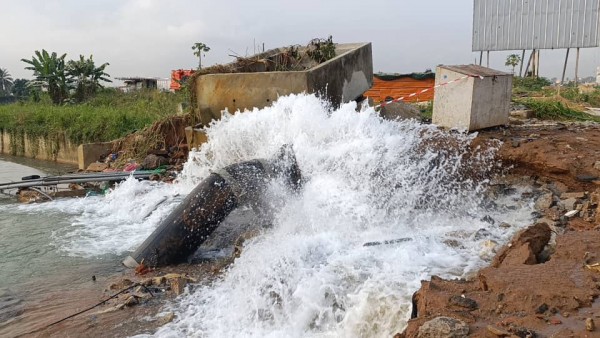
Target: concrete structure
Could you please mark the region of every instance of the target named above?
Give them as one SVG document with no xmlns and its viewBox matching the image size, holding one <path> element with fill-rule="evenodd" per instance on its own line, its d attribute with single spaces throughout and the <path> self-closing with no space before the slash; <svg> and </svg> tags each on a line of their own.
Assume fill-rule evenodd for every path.
<svg viewBox="0 0 600 338">
<path fill-rule="evenodd" d="M 476 65 L 461 65 L 457 66 L 439 66 L 436 71 L 436 85 L 458 80 L 450 84 L 444 85 L 436 89 L 434 100 L 432 123 L 448 128 L 465 129 L 469 131 L 507 124 L 509 115 L 512 90 L 512 74 L 506 73 Z"/>
<path fill-rule="evenodd" d="M 353 44 L 336 44 L 336 57 L 307 70 L 303 71 L 232 73 L 204 74 L 198 77 L 195 82 L 195 88 L 198 108 L 202 124 L 207 125 L 213 119 L 220 119 L 222 110 L 226 109 L 232 113 L 238 110 L 251 109 L 255 107 L 262 108 L 270 104 L 280 96 L 301 92 L 315 93 L 328 99 L 335 106 L 354 100 L 359 97 L 372 86 L 373 71 L 372 62 L 372 52 L 370 43 L 357 43 Z M 263 54 L 276 53 L 282 51 L 277 49 Z"/>
<path fill-rule="evenodd" d="M 77 154 L 77 147 L 65 136 L 58 137 L 50 139 L 39 137 L 30 137 L 26 134 L 20 133 L 15 134 L 4 130 L 0 130 L 0 153 L 37 159 L 42 160 L 54 161 L 64 163 L 77 164 L 78 159 Z"/>
<path fill-rule="evenodd" d="M 113 142 L 101 142 L 99 143 L 95 143 L 83 144 L 79 145 L 77 149 L 78 161 L 78 167 L 83 170 L 88 169 L 89 165 L 95 162 L 100 160 L 102 156 L 105 156 L 112 152 L 113 146 Z"/>
</svg>

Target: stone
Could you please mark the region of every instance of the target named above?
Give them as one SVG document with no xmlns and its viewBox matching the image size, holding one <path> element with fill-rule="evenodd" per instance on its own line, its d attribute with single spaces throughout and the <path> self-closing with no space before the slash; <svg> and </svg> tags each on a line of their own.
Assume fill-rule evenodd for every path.
<svg viewBox="0 0 600 338">
<path fill-rule="evenodd" d="M 499 226 L 499 227 L 504 228 L 510 228 L 511 226 L 511 224 L 504 222 L 502 222 Z"/>
<path fill-rule="evenodd" d="M 534 112 L 531 110 L 523 109 L 525 110 L 519 110 L 511 111 L 510 114 L 511 117 L 519 119 L 532 119 L 530 118 L 534 117 Z"/>
<path fill-rule="evenodd" d="M 553 200 L 553 194 L 551 193 L 547 193 L 540 196 L 535 203 L 534 208 L 539 211 L 546 210 L 544 209 L 549 209 L 552 205 L 554 201 Z"/>
<path fill-rule="evenodd" d="M 402 102 L 394 102 L 385 105 L 381 107 L 380 114 L 384 119 L 391 120 L 399 120 L 414 119 L 421 120 L 421 114 L 419 110 L 413 106 L 409 104 Z"/>
<path fill-rule="evenodd" d="M 569 198 L 565 199 L 560 202 L 562 207 L 566 210 L 564 211 L 570 211 L 575 209 L 578 200 L 575 198 Z"/>
<path fill-rule="evenodd" d="M 168 278 L 171 289 L 175 295 L 180 295 L 184 292 L 186 284 L 187 284 L 187 279 L 180 277 L 176 277 L 174 278 L 169 279 Z"/>
<path fill-rule="evenodd" d="M 561 200 L 562 199 L 581 199 L 585 198 L 586 193 L 584 192 L 565 192 L 560 195 Z"/>
<path fill-rule="evenodd" d="M 516 140 L 513 140 L 511 144 L 513 148 L 516 148 L 520 146 L 520 141 Z"/>
<path fill-rule="evenodd" d="M 109 168 L 109 165 L 106 163 L 94 162 L 89 165 L 86 170 L 88 171 L 97 172 L 101 172 Z"/>
<path fill-rule="evenodd" d="M 599 170 L 600 170 L 600 161 L 596 161 L 593 166 L 594 169 Z"/>
<path fill-rule="evenodd" d="M 122 303 L 126 306 L 133 306 L 138 304 L 138 300 L 135 296 L 131 295 L 124 301 L 126 302 Z"/>
<path fill-rule="evenodd" d="M 488 331 L 492 334 L 498 337 L 507 337 L 511 336 L 511 333 L 507 331 L 491 325 L 488 325 L 487 328 Z"/>
<path fill-rule="evenodd" d="M 449 302 L 452 306 L 453 305 L 465 308 L 470 310 L 474 310 L 478 308 L 478 305 L 476 301 L 472 299 L 463 296 L 455 295 L 451 297 L 450 296 Z"/>
<path fill-rule="evenodd" d="M 165 157 L 159 156 L 152 154 L 148 154 L 150 155 L 147 155 L 142 164 L 143 169 L 150 170 L 155 169 L 163 165 L 166 165 L 170 162 Z"/>
<path fill-rule="evenodd" d="M 595 324 L 593 319 L 592 318 L 588 318 L 585 320 L 585 324 L 586 330 L 590 332 L 595 331 Z"/>
<path fill-rule="evenodd" d="M 417 338 L 428 338 L 432 337 L 441 338 L 459 338 L 468 337 L 469 331 L 468 325 L 464 321 L 449 317 L 438 317 L 426 322 L 419 328 Z"/>
<path fill-rule="evenodd" d="M 172 312 L 168 312 L 167 314 L 159 318 L 158 317 L 157 324 L 161 326 L 168 324 L 175 318 L 175 314 Z"/>
</svg>

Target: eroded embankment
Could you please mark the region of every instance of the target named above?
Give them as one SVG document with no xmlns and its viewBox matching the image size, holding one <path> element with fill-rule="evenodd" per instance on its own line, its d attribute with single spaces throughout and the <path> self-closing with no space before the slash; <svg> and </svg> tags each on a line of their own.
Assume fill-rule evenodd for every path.
<svg viewBox="0 0 600 338">
<path fill-rule="evenodd" d="M 413 317 L 401 337 L 451 336 L 442 333 L 453 333 L 455 337 L 465 336 L 486 337 L 595 337 L 599 334 L 593 322 L 600 316 L 600 304 L 597 300 L 600 284 L 600 233 L 598 229 L 600 194 L 598 187 L 600 172 L 600 131 L 598 126 L 554 124 L 544 126 L 532 125 L 482 132 L 476 142 L 483 142 L 491 137 L 505 141 L 498 154 L 505 167 L 512 166 L 507 182 L 528 182 L 533 185 L 538 219 L 537 223 L 516 235 L 510 243 L 498 251 L 491 265 L 481 270 L 473 280 L 445 280 L 434 276 L 430 281 L 423 281 L 420 289 L 413 298 Z"/>
</svg>

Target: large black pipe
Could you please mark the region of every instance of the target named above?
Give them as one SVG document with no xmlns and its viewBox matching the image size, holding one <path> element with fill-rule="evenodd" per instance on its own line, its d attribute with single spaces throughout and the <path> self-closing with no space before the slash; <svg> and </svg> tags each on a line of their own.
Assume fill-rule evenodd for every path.
<svg viewBox="0 0 600 338">
<path fill-rule="evenodd" d="M 163 266 L 182 262 L 198 248 L 218 226 L 232 210 L 243 203 L 255 201 L 259 199 L 271 178 L 278 176 L 283 177 L 293 188 L 297 188 L 300 181 L 300 172 L 293 156 L 288 148 L 284 148 L 275 161 L 254 160 L 231 165 L 212 174 L 200 183 L 142 244 L 133 254 L 124 260 L 123 264 L 129 267 L 136 267 L 142 263 L 146 266 L 152 267 Z"/>
</svg>

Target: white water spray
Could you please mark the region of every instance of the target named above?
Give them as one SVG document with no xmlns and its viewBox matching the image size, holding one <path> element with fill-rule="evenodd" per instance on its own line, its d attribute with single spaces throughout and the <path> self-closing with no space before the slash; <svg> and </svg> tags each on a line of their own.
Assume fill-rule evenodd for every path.
<svg viewBox="0 0 600 338">
<path fill-rule="evenodd" d="M 357 113 L 355 103 L 345 104 L 339 110 L 329 111 L 324 103 L 313 96 L 290 96 L 279 99 L 272 107 L 226 116 L 208 129 L 209 142 L 198 152 L 192 154 L 181 176 L 182 184 L 191 186 L 214 169 L 245 160 L 271 157 L 284 143 L 292 145 L 305 182 L 300 194 L 292 195 L 273 187 L 272 192 L 279 204 L 273 226 L 246 243 L 242 254 L 217 281 L 195 288 L 194 292 L 178 299 L 171 307 L 178 317 L 174 322 L 158 330 L 156 336 L 243 337 L 359 336 L 372 337 L 391 336 L 402 330 L 409 315 L 412 293 L 418 289 L 421 280 L 433 275 L 463 277 L 473 272 L 484 264 L 482 257 L 490 257 L 481 244 L 489 239 L 504 243 L 511 233 L 480 220 L 484 215 L 519 226 L 526 225 L 530 209 L 527 205 L 510 212 L 500 207 L 488 211 L 481 207 L 484 182 L 474 182 L 467 177 L 487 172 L 494 164 L 491 153 L 481 152 L 472 157 L 468 149 L 472 136 L 461 134 L 450 135 L 413 121 L 393 122 L 383 120 L 370 108 Z M 409 240 L 384 245 L 364 246 L 366 242 L 379 242 L 395 239 Z M 481 227 L 487 230 L 484 236 L 473 236 Z"/>
</svg>

